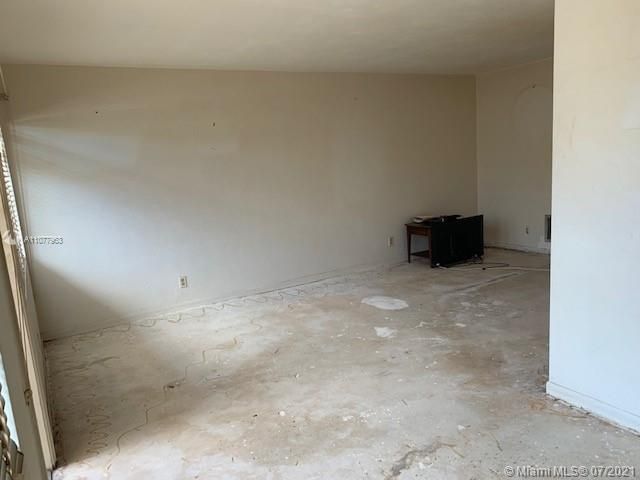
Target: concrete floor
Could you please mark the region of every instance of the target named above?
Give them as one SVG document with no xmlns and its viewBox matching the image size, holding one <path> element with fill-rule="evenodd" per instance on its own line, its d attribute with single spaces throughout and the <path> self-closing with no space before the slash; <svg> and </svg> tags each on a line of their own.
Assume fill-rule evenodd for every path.
<svg viewBox="0 0 640 480">
<path fill-rule="evenodd" d="M 421 261 L 392 268 L 355 274 L 261 296 L 249 297 L 174 316 L 49 342 L 47 350 L 64 466 L 55 472 L 56 479 L 314 479 L 503 478 L 505 465 L 634 465 L 640 469 L 640 438 L 546 397 L 548 320 L 548 272 L 535 270 L 466 268 L 434 271 Z M 545 268 L 547 256 L 489 250 L 486 261 Z M 404 301 L 409 307 L 388 311 L 362 302 L 366 298 L 381 295 Z"/>
</svg>

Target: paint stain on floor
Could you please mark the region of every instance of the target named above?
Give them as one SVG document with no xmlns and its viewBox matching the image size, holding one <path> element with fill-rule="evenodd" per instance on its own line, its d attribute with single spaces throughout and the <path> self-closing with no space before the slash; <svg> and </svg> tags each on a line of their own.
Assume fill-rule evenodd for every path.
<svg viewBox="0 0 640 480">
<path fill-rule="evenodd" d="M 372 306 L 379 309 L 386 310 L 401 310 L 409 307 L 408 306 L 407 302 L 401 299 L 384 296 L 371 296 L 363 299 L 361 303 Z"/>
</svg>

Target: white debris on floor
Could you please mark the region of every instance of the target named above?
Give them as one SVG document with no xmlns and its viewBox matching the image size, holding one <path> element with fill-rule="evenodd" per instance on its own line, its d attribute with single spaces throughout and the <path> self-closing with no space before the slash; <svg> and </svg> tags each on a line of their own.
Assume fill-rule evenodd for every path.
<svg viewBox="0 0 640 480">
<path fill-rule="evenodd" d="M 386 310 L 399 310 L 403 309 L 408 308 L 407 302 L 401 299 L 384 296 L 371 296 L 363 299 L 362 303 L 372 306 L 379 309 Z"/>
<path fill-rule="evenodd" d="M 374 327 L 377 336 L 383 338 L 391 338 L 395 336 L 397 330 L 386 327 Z"/>
</svg>

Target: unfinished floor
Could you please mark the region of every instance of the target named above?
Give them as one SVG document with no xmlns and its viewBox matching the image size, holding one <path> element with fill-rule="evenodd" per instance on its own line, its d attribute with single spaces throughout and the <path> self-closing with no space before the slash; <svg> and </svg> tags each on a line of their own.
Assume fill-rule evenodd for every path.
<svg viewBox="0 0 640 480">
<path fill-rule="evenodd" d="M 546 397 L 548 328 L 548 256 L 489 250 L 486 262 L 505 262 L 528 269 L 479 268 L 431 269 L 423 262 L 353 274 L 295 288 L 212 305 L 185 313 L 49 342 L 47 350 L 64 466 L 56 471 L 56 479 L 309 479 L 500 478 L 506 465 L 640 465 L 640 438 Z"/>
</svg>

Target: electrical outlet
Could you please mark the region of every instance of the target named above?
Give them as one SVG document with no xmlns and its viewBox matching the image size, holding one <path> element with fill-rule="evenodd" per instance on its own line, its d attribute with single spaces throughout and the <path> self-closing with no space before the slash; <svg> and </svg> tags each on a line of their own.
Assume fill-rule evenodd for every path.
<svg viewBox="0 0 640 480">
<path fill-rule="evenodd" d="M 186 275 L 183 275 L 179 277 L 179 288 L 188 288 L 188 280 Z"/>
<path fill-rule="evenodd" d="M 389 236 L 388 239 L 388 247 L 393 247 L 394 243 L 394 238 L 393 236 Z"/>
</svg>

